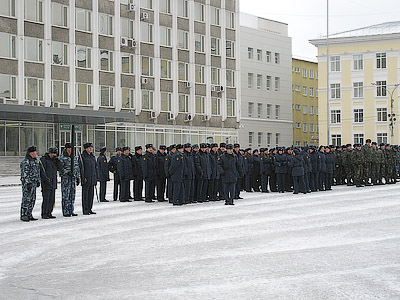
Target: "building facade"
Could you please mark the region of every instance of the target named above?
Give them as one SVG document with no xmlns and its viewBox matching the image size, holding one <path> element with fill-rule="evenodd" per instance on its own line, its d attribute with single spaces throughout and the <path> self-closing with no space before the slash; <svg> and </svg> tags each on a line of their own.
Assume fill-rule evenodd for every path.
<svg viewBox="0 0 400 300">
<path fill-rule="evenodd" d="M 319 145 L 318 138 L 319 140 L 318 130 L 318 63 L 298 58 L 292 58 L 292 85 L 293 103 L 292 107 L 293 111 L 293 145 L 297 146 L 314 145 Z"/>
<path fill-rule="evenodd" d="M 329 64 L 327 57 L 326 39 L 317 39 L 309 41 L 318 48 L 319 90 L 319 120 L 320 140 L 322 144 L 328 144 L 364 143 L 367 138 L 380 143 L 387 143 L 398 144 L 400 140 L 399 122 L 394 120 L 399 116 L 399 100 L 398 87 L 400 75 L 400 22 L 391 22 L 331 35 L 329 39 Z M 327 64 L 329 68 L 329 84 L 327 78 Z"/>
<path fill-rule="evenodd" d="M 79 148 L 85 141 L 93 141 L 97 150 L 104 145 L 110 149 L 127 144 L 131 146 L 152 143 L 156 145 L 189 142 L 236 142 L 238 137 L 240 97 L 239 50 L 239 0 L 118 0 L 3 0 L 0 9 L 0 37 L 2 46 L 0 57 L 0 156 L 24 156 L 27 145 L 36 144 L 41 155 L 51 145 L 61 146 L 70 139 L 70 125 L 76 123 L 77 133 L 76 139 Z"/>
<path fill-rule="evenodd" d="M 292 123 L 292 101 L 291 82 L 292 54 L 291 39 L 288 35 L 288 24 L 281 23 L 242 13 L 240 19 L 240 41 L 241 47 L 240 52 L 241 60 L 240 64 L 241 80 L 241 123 L 239 133 L 239 140 L 242 147 L 274 147 L 278 145 L 285 146 L 291 145 L 293 140 Z"/>
</svg>

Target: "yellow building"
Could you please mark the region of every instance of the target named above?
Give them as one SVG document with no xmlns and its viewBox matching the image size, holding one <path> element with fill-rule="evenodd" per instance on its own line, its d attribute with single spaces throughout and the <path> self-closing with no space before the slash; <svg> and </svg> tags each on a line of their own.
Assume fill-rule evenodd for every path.
<svg viewBox="0 0 400 300">
<path fill-rule="evenodd" d="M 293 120 L 293 145 L 299 146 L 302 145 L 319 145 L 318 122 L 318 63 L 296 58 L 292 58 L 292 74 Z"/>
<path fill-rule="evenodd" d="M 326 39 L 317 39 L 309 41 L 318 48 L 319 90 L 319 122 L 320 144 L 364 143 L 367 138 L 373 141 L 395 144 L 399 144 L 399 122 L 393 121 L 399 115 L 398 95 L 400 42 L 400 22 L 390 22 L 330 35 L 329 42 L 329 99 L 327 99 L 327 46 Z"/>
</svg>

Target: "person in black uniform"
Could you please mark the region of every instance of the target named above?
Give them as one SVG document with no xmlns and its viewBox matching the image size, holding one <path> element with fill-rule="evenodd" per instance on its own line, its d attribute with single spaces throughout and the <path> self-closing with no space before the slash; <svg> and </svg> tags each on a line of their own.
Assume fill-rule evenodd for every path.
<svg viewBox="0 0 400 300">
<path fill-rule="evenodd" d="M 165 159 L 165 165 L 164 165 L 166 177 L 167 179 L 167 197 L 169 201 L 169 203 L 172 203 L 173 201 L 173 190 L 172 181 L 170 177 L 169 170 L 170 165 L 172 157 L 173 157 L 176 151 L 176 146 L 175 144 L 169 146 L 169 150 L 167 155 Z"/>
<path fill-rule="evenodd" d="M 199 145 L 195 144 L 192 147 L 192 153 L 193 161 L 195 165 L 195 173 L 193 181 L 193 195 L 192 202 L 196 204 L 199 198 L 198 187 L 198 183 L 199 175 L 197 171 L 195 159 L 195 157 L 198 153 L 199 155 Z"/>
<path fill-rule="evenodd" d="M 142 161 L 142 147 L 140 146 L 136 146 L 135 149 L 135 153 L 133 157 L 132 158 L 132 165 L 134 177 L 134 201 L 143 201 L 142 195 L 143 193 L 143 182 Z"/>
<path fill-rule="evenodd" d="M 98 170 L 97 166 L 96 159 L 93 153 L 93 143 L 84 143 L 84 150 L 81 156 L 81 162 L 82 166 L 81 170 L 82 186 L 82 203 L 83 215 L 97 214 L 92 211 L 94 195 L 94 189 L 97 184 L 97 180 Z"/>
<path fill-rule="evenodd" d="M 305 169 L 305 162 L 303 157 L 300 153 L 299 149 L 294 149 L 291 157 L 289 163 L 291 167 L 291 173 L 293 178 L 294 190 L 293 194 L 297 194 L 300 192 L 304 194 L 306 194 L 306 189 L 304 181 Z"/>
<path fill-rule="evenodd" d="M 272 165 L 271 166 L 270 186 L 271 193 L 272 192 L 278 192 L 277 185 L 277 181 L 274 162 L 278 151 L 277 150 L 276 148 L 272 148 L 269 152 L 269 156 L 271 160 Z"/>
<path fill-rule="evenodd" d="M 246 148 L 248 149 L 245 149 L 244 159 L 244 163 L 245 189 L 246 192 L 250 193 L 254 192 L 252 190 L 253 168 L 254 166 L 252 154 L 252 149 L 250 148 Z"/>
<path fill-rule="evenodd" d="M 221 177 L 219 174 L 217 182 L 218 196 L 218 200 L 224 200 L 224 194 L 222 184 Z M 226 152 L 226 143 L 222 143 L 224 142 L 220 143 L 220 146 L 218 150 L 218 154 L 219 156 Z"/>
<path fill-rule="evenodd" d="M 279 193 L 284 193 L 285 191 L 285 181 L 286 175 L 288 171 L 288 160 L 287 155 L 284 150 L 286 150 L 283 148 L 278 148 L 278 153 L 275 157 L 274 165 L 275 167 L 275 171 L 277 178 L 278 189 Z"/>
<path fill-rule="evenodd" d="M 211 176 L 211 167 L 209 155 L 206 150 L 208 144 L 204 143 L 200 143 L 200 149 L 199 153 L 195 155 L 194 159 L 198 176 L 197 191 L 198 195 L 198 202 L 202 203 L 203 202 L 208 202 L 207 197 L 207 189 L 208 181 Z"/>
<path fill-rule="evenodd" d="M 129 198 L 130 190 L 130 182 L 133 178 L 133 174 L 132 163 L 130 155 L 130 146 L 126 146 L 122 148 L 123 151 L 123 155 L 118 159 L 117 164 L 117 168 L 120 180 L 121 180 L 121 198 L 120 202 L 132 202 Z"/>
<path fill-rule="evenodd" d="M 320 166 L 319 156 L 314 146 L 311 146 L 309 150 L 310 154 L 309 153 L 311 164 L 310 182 L 310 186 L 311 192 L 315 192 L 318 190 L 319 186 L 319 176 L 318 178 Z"/>
<path fill-rule="evenodd" d="M 184 179 L 186 171 L 185 158 L 184 153 L 183 155 L 184 150 L 184 146 L 179 143 L 176 147 L 177 151 L 175 153 L 172 157 L 169 169 L 169 174 L 170 174 L 173 186 L 173 206 L 179 205 L 178 206 L 185 204 L 183 200 L 184 198 Z"/>
<path fill-rule="evenodd" d="M 109 202 L 106 198 L 106 187 L 107 181 L 110 181 L 109 172 L 109 167 L 106 156 L 107 152 L 106 147 L 102 147 L 100 150 L 100 154 L 97 160 L 98 178 L 99 183 L 100 181 L 100 202 Z"/>
<path fill-rule="evenodd" d="M 40 173 L 41 177 L 41 181 L 42 193 L 43 200 L 41 208 L 41 215 L 42 219 L 52 219 L 57 217 L 52 215 L 53 210 L 55 202 L 55 194 L 57 187 L 57 172 L 60 168 L 60 164 L 57 158 L 58 149 L 52 146 L 44 156 L 40 158 L 40 163 L 42 170 Z"/>
<path fill-rule="evenodd" d="M 143 155 L 142 166 L 143 176 L 145 183 L 145 202 L 148 203 L 155 202 L 153 201 L 155 190 L 156 168 L 156 160 L 155 156 L 153 152 L 153 146 L 152 144 L 148 144 L 145 146 L 146 150 L 144 157 Z"/>
<path fill-rule="evenodd" d="M 262 193 L 269 193 L 268 186 L 269 181 L 270 183 L 271 170 L 272 166 L 272 162 L 271 158 L 268 153 L 268 148 L 261 148 L 260 151 L 261 152 L 260 157 L 260 171 L 261 185 L 261 189 Z"/>
<path fill-rule="evenodd" d="M 214 143 L 212 144 L 211 145 L 211 150 L 209 154 L 210 159 L 211 173 L 211 178 L 210 178 L 208 187 L 209 193 L 209 200 L 212 201 L 217 201 L 218 185 L 217 187 L 218 178 L 219 180 L 218 168 L 217 164 L 219 155 L 218 152 L 218 144 Z"/>
<path fill-rule="evenodd" d="M 122 152 L 122 148 L 117 146 L 116 151 L 116 155 L 112 156 L 110 160 L 109 161 L 109 170 L 112 174 L 113 172 L 114 182 L 113 197 L 113 201 L 121 200 L 121 184 L 117 169 L 117 162 L 121 157 Z"/>
<path fill-rule="evenodd" d="M 258 148 L 253 151 L 253 161 L 252 180 L 252 185 L 254 192 L 260 192 L 260 184 L 261 186 L 260 179 L 260 160 Z"/>
<path fill-rule="evenodd" d="M 243 172 L 238 175 L 240 176 L 236 182 L 235 191 L 235 195 L 234 199 L 242 199 L 244 198 L 240 197 L 241 186 L 241 182 L 243 178 L 244 174 L 244 159 L 242 154 L 240 150 L 240 144 L 237 143 L 233 145 L 234 147 L 234 153 L 237 157 L 242 171 Z M 221 177 L 221 181 L 222 183 L 222 179 Z M 225 196 L 225 192 L 224 190 L 224 194 Z"/>
<path fill-rule="evenodd" d="M 166 145 L 160 145 L 156 155 L 156 172 L 157 180 L 156 184 L 157 190 L 157 198 L 158 202 L 164 202 L 165 200 L 165 196 L 166 180 L 165 167 L 164 169 L 165 164 L 166 152 L 165 154 L 166 149 Z"/>
<path fill-rule="evenodd" d="M 194 203 L 194 180 L 196 172 L 194 161 L 194 157 L 193 157 L 191 149 L 191 144 L 187 142 L 184 146 L 184 154 L 186 167 L 186 171 L 184 181 L 184 202 L 185 204 Z"/>
</svg>

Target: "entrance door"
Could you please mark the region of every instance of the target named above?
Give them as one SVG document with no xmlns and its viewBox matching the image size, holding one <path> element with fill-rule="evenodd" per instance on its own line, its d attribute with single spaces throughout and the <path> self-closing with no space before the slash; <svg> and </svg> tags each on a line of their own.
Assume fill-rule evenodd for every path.
<svg viewBox="0 0 400 300">
<path fill-rule="evenodd" d="M 60 140 L 61 154 L 64 150 L 64 145 L 67 143 L 71 143 L 71 131 L 69 130 L 60 130 Z M 76 131 L 75 134 L 75 150 L 76 148 L 75 154 L 81 153 L 82 151 L 82 132 L 80 131 Z"/>
</svg>

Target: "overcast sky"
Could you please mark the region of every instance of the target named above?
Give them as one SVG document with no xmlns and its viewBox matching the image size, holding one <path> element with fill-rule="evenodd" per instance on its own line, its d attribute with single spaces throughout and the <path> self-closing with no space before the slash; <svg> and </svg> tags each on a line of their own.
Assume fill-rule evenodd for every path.
<svg viewBox="0 0 400 300">
<path fill-rule="evenodd" d="M 293 46 L 293 55 L 308 58 L 315 58 L 317 51 L 315 47 L 309 44 L 308 40 L 319 37 L 326 34 L 326 0 L 280 0 L 276 1 L 270 0 L 240 0 L 241 11 L 262 17 L 283 22 L 289 24 L 289 34 L 292 38 Z M 329 33 L 334 33 L 392 21 L 400 21 L 400 0 L 329 0 L 330 12 Z"/>
</svg>

